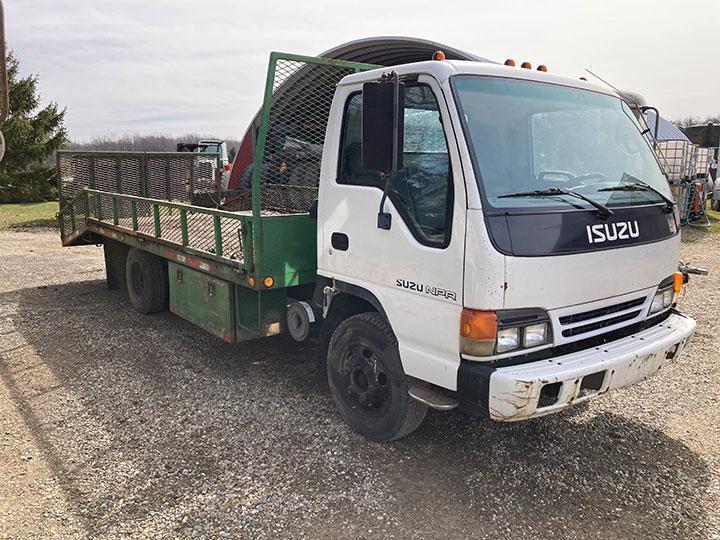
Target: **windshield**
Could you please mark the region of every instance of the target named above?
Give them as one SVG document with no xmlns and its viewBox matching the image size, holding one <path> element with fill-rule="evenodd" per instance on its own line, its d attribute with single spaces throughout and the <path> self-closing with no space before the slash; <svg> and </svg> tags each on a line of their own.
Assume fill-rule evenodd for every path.
<svg viewBox="0 0 720 540">
<path fill-rule="evenodd" d="M 554 188 L 575 191 L 607 206 L 623 206 L 662 203 L 662 198 L 651 190 L 607 190 L 621 185 L 644 182 L 671 198 L 668 184 L 629 107 L 619 98 L 591 91 L 545 83 L 492 77 L 463 75 L 453 77 L 453 84 L 464 120 L 466 137 L 473 152 L 477 177 L 488 203 L 494 208 L 565 208 L 570 201 L 575 207 L 592 208 L 589 203 L 567 195 L 506 197 L 511 194 Z"/>
<path fill-rule="evenodd" d="M 202 146 L 199 150 L 199 152 L 204 153 L 220 153 L 220 146 L 216 144 L 211 144 L 203 148 Z"/>
</svg>

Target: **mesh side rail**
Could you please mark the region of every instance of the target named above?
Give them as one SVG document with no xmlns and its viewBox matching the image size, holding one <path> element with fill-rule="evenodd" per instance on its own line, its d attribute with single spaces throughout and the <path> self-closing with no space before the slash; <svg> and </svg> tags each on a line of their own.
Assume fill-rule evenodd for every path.
<svg viewBox="0 0 720 540">
<path fill-rule="evenodd" d="M 216 153 L 162 152 L 106 152 L 84 151 L 58 151 L 56 155 L 56 169 L 61 206 L 75 198 L 84 188 L 143 197 L 179 201 L 191 201 L 194 195 L 216 191 L 220 189 L 221 166 L 220 155 Z M 102 212 L 106 214 L 111 211 L 111 207 L 105 207 Z"/>
<path fill-rule="evenodd" d="M 379 67 L 374 65 L 340 61 L 279 53 L 271 53 L 265 95 L 254 163 L 261 165 L 253 170 L 254 209 L 257 215 L 306 213 L 317 196 L 323 148 L 330 109 L 337 84 L 346 75 Z"/>
<path fill-rule="evenodd" d="M 57 216 L 61 234 L 61 239 L 63 243 L 85 232 L 85 223 L 87 211 L 87 198 L 85 194 L 81 192 L 58 211 Z"/>
<path fill-rule="evenodd" d="M 193 206 L 185 204 L 89 189 L 84 190 L 90 203 L 89 218 L 94 221 L 141 234 L 220 260 L 237 264 L 244 264 L 241 237 L 241 230 L 243 214 Z M 111 208 L 111 213 L 105 213 L 104 208 Z"/>
</svg>

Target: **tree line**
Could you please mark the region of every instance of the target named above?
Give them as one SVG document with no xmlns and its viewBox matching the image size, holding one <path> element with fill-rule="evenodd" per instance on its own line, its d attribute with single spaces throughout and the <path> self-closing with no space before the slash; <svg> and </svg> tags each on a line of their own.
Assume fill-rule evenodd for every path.
<svg viewBox="0 0 720 540">
<path fill-rule="evenodd" d="M 716 124 L 720 124 L 720 115 L 712 115 L 704 117 L 694 116 L 690 116 L 680 117 L 670 122 L 681 128 L 696 125 L 701 125 L 711 123 Z"/>
<path fill-rule="evenodd" d="M 126 134 L 114 137 L 108 136 L 102 136 L 96 137 L 86 142 L 71 142 L 67 144 L 66 148 L 74 150 L 121 151 L 144 151 L 148 152 L 159 151 L 175 151 L 179 142 L 197 142 L 202 139 L 213 139 L 218 137 L 193 133 L 188 133 L 180 136 L 175 136 L 160 134 L 145 135 L 137 134 Z M 241 141 L 225 138 L 231 161 L 234 157 Z"/>
</svg>

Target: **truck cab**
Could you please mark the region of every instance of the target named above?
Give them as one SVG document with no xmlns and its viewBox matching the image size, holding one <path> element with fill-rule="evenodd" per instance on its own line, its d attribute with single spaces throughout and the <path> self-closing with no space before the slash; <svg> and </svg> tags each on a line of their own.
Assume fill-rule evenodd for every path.
<svg viewBox="0 0 720 540">
<path fill-rule="evenodd" d="M 628 104 L 613 90 L 539 71 L 478 62 L 430 61 L 348 75 L 339 83 L 332 103 L 323 152 L 318 207 L 318 286 L 327 318 L 339 296 L 356 297 L 373 316 L 361 312 L 332 327 L 326 367 L 331 390 L 347 422 L 364 435 L 380 439 L 396 438 L 415 428 L 424 415 L 419 405 L 445 409 L 460 406 L 499 421 L 515 421 L 552 413 L 647 377 L 685 349 L 696 323 L 674 308 L 684 277 L 677 272 L 680 244 L 679 224 L 668 183 Z M 369 132 L 386 105 L 368 93 L 370 84 L 396 84 L 396 130 Z M 395 143 L 395 170 L 368 169 L 373 149 L 381 153 Z"/>
</svg>

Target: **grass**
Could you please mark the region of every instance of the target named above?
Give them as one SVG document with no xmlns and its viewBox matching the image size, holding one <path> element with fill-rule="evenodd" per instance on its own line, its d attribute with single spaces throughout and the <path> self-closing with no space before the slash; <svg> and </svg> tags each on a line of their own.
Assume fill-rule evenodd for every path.
<svg viewBox="0 0 720 540">
<path fill-rule="evenodd" d="M 714 233 L 720 233 L 720 212 L 713 211 L 708 208 L 707 210 L 707 214 L 710 221 L 710 231 Z"/>
<path fill-rule="evenodd" d="M 45 227 L 57 227 L 57 222 L 54 216 L 58 210 L 58 201 L 50 201 L 49 202 L 18 204 L 0 204 L 0 230 L 20 228 Z"/>
</svg>

